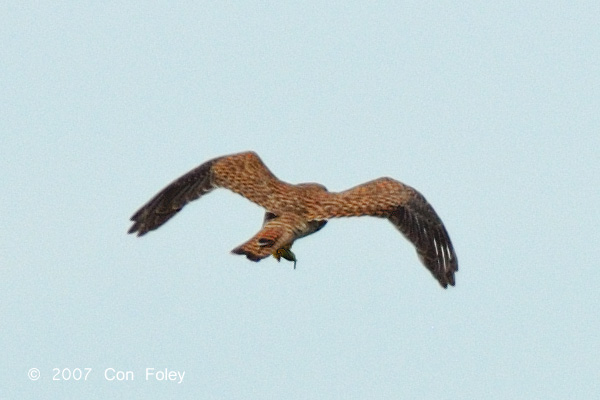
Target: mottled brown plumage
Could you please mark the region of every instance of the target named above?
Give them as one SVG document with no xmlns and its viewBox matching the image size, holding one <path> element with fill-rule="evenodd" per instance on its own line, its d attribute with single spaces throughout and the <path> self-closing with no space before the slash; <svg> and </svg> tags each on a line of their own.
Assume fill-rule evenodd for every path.
<svg viewBox="0 0 600 400">
<path fill-rule="evenodd" d="M 421 194 L 411 187 L 389 178 L 380 178 L 341 192 L 328 192 L 324 186 L 312 183 L 294 185 L 281 181 L 274 176 L 254 152 L 246 152 L 217 158 L 206 162 L 171 183 L 134 214 L 131 219 L 134 223 L 129 231 L 140 236 L 159 227 L 181 210 L 186 204 L 219 187 L 228 189 L 265 208 L 266 212 L 262 229 L 253 237 L 232 251 L 236 254 L 246 255 L 249 260 L 258 261 L 271 255 L 295 258 L 290 249 L 294 241 L 319 230 L 332 218 L 369 215 L 388 219 L 416 248 L 419 258 L 444 288 L 455 283 L 454 273 L 458 270 L 457 258 L 445 227 L 433 209 Z"/>
</svg>

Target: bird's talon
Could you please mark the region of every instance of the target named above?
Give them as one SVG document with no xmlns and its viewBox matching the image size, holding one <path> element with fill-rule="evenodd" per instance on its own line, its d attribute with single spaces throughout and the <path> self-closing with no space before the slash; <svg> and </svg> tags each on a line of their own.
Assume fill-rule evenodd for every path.
<svg viewBox="0 0 600 400">
<path fill-rule="evenodd" d="M 297 260 L 294 253 L 290 250 L 291 245 L 287 245 L 278 249 L 273 255 L 277 260 L 279 262 L 281 258 L 283 258 L 289 261 L 293 261 L 294 263 L 294 269 L 296 269 L 296 262 Z"/>
</svg>

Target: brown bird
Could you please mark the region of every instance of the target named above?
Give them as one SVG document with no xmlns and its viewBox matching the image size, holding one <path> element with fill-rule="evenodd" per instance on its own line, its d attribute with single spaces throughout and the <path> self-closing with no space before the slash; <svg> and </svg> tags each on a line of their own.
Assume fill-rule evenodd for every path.
<svg viewBox="0 0 600 400">
<path fill-rule="evenodd" d="M 294 241 L 318 231 L 332 218 L 369 215 L 388 219 L 415 247 L 419 258 L 444 288 L 455 283 L 454 273 L 458 270 L 457 258 L 448 234 L 440 218 L 422 195 L 411 187 L 390 178 L 380 178 L 341 192 L 328 192 L 324 186 L 314 183 L 290 184 L 276 178 L 254 152 L 246 152 L 237 154 L 219 157 L 204 163 L 172 182 L 137 211 L 130 219 L 134 222 L 128 233 L 137 233 L 139 237 L 159 227 L 181 210 L 186 204 L 217 188 L 225 188 L 235 192 L 266 209 L 262 229 L 248 241 L 233 249 L 232 253 L 243 255 L 255 262 L 272 255 L 279 261 L 281 257 L 296 263 L 296 256 L 290 251 Z"/>
</svg>

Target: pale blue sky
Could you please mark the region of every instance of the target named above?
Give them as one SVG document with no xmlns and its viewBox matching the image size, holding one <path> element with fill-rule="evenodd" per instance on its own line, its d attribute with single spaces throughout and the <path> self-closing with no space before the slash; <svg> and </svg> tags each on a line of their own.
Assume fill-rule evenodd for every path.
<svg viewBox="0 0 600 400">
<path fill-rule="evenodd" d="M 1 336 L 0 399 L 108 398 L 297 399 L 333 398 L 498 399 L 589 399 L 600 393 L 599 239 L 600 167 L 600 7 L 597 2 L 453 2 L 303 3 L 99 2 L 19 2 L 0 7 L 0 106 L 2 211 L 0 298 Z M 170 181 L 211 157 L 254 149 L 279 178 L 293 183 L 317 181 L 336 191 L 382 176 L 390 176 L 418 188 L 439 212 L 454 242 L 460 264 L 456 287 L 444 291 L 419 262 L 414 250 L 387 221 L 367 218 L 331 221 L 321 232 L 295 243 L 298 267 L 268 259 L 256 264 L 228 252 L 260 229 L 262 209 L 227 191 L 216 191 L 190 206 L 162 228 L 140 239 L 126 235 L 131 214 Z M 144 381 L 145 368 L 186 371 L 183 383 Z M 93 368 L 87 381 L 53 382 L 53 368 Z M 135 381 L 110 383 L 103 377 L 105 368 L 134 371 Z M 39 381 L 29 381 L 28 370 L 35 367 L 42 373 Z"/>
</svg>

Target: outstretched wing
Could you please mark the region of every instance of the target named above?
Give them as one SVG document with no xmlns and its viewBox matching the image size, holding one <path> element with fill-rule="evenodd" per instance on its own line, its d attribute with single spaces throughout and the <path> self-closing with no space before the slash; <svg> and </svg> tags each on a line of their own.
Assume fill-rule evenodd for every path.
<svg viewBox="0 0 600 400">
<path fill-rule="evenodd" d="M 162 190 L 136 212 L 131 218 L 134 223 L 127 233 L 136 233 L 140 236 L 159 227 L 171 218 L 188 203 L 219 187 L 227 188 L 247 198 L 251 201 L 269 210 L 274 208 L 275 199 L 272 195 L 281 186 L 286 184 L 274 177 L 255 152 L 247 152 L 221 157 L 206 162 L 177 179 Z"/>
<path fill-rule="evenodd" d="M 458 261 L 452 243 L 445 227 L 436 212 L 420 193 L 414 191 L 412 196 L 408 200 L 393 211 L 388 218 L 401 233 L 415 246 L 421 262 L 427 267 L 445 289 L 449 283 L 453 287 L 455 283 L 454 273 L 458 270 Z"/>
<path fill-rule="evenodd" d="M 455 283 L 454 273 L 458 270 L 458 261 L 449 236 L 441 220 L 433 208 L 420 193 L 411 187 L 389 178 L 381 178 L 355 187 L 344 192 L 328 194 L 328 198 L 323 200 L 320 209 L 315 208 L 315 213 L 310 215 L 310 219 L 324 219 L 342 217 L 367 215 L 388 218 L 393 225 L 414 245 L 421 261 L 431 272 L 445 289 L 449 283 L 452 287 Z"/>
</svg>

